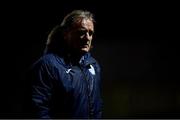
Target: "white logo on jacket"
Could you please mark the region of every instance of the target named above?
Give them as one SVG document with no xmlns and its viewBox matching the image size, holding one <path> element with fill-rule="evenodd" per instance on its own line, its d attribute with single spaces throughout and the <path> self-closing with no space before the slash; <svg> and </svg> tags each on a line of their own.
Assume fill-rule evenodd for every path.
<svg viewBox="0 0 180 120">
<path fill-rule="evenodd" d="M 69 70 L 66 70 L 66 73 L 69 73 L 71 69 L 67 69 Z"/>
<path fill-rule="evenodd" d="M 90 64 L 90 69 L 88 69 L 91 74 L 94 75 L 95 75 L 95 70 L 93 66 L 91 65 Z"/>
</svg>

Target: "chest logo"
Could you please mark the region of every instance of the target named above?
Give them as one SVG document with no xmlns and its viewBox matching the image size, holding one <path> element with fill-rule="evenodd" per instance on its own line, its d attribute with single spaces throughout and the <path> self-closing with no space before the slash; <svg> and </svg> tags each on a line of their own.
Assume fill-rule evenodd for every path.
<svg viewBox="0 0 180 120">
<path fill-rule="evenodd" d="M 88 69 L 91 74 L 94 75 L 95 75 L 95 70 L 93 66 L 91 65 L 90 64 L 90 69 Z"/>
<path fill-rule="evenodd" d="M 68 69 L 67 68 L 66 73 L 68 73 L 72 70 L 70 69 Z"/>
</svg>

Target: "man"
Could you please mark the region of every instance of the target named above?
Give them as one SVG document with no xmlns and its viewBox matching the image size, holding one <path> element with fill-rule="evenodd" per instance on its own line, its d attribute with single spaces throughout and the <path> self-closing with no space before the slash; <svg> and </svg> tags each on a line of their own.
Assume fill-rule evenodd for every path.
<svg viewBox="0 0 180 120">
<path fill-rule="evenodd" d="M 50 33 L 48 37 L 45 53 L 33 66 L 32 69 L 31 80 L 32 78 L 32 92 L 33 112 L 35 112 L 38 118 L 101 118 L 102 108 L 102 102 L 100 94 L 100 83 L 101 85 L 100 76 L 100 68 L 96 60 L 90 55 L 91 43 L 93 38 L 94 28 L 94 22 L 93 14 L 88 11 L 79 10 L 75 10 L 65 16 L 61 24 L 55 27 Z"/>
</svg>

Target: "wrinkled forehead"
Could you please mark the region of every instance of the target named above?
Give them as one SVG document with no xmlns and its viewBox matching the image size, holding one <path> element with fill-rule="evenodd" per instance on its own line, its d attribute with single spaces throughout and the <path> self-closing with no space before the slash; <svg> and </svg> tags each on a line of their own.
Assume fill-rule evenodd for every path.
<svg viewBox="0 0 180 120">
<path fill-rule="evenodd" d="M 87 28 L 93 30 L 94 30 L 94 24 L 92 19 L 86 18 L 77 18 L 76 21 L 75 20 L 72 26 L 74 28 Z"/>
</svg>

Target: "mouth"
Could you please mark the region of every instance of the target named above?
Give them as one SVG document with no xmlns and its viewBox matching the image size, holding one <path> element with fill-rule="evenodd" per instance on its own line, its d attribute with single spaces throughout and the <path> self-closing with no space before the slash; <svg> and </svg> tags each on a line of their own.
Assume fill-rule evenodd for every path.
<svg viewBox="0 0 180 120">
<path fill-rule="evenodd" d="M 83 44 L 80 46 L 80 50 L 86 52 L 88 52 L 90 48 L 90 44 Z"/>
<path fill-rule="evenodd" d="M 89 44 L 82 44 L 81 47 L 86 48 L 90 47 L 89 46 Z"/>
</svg>

